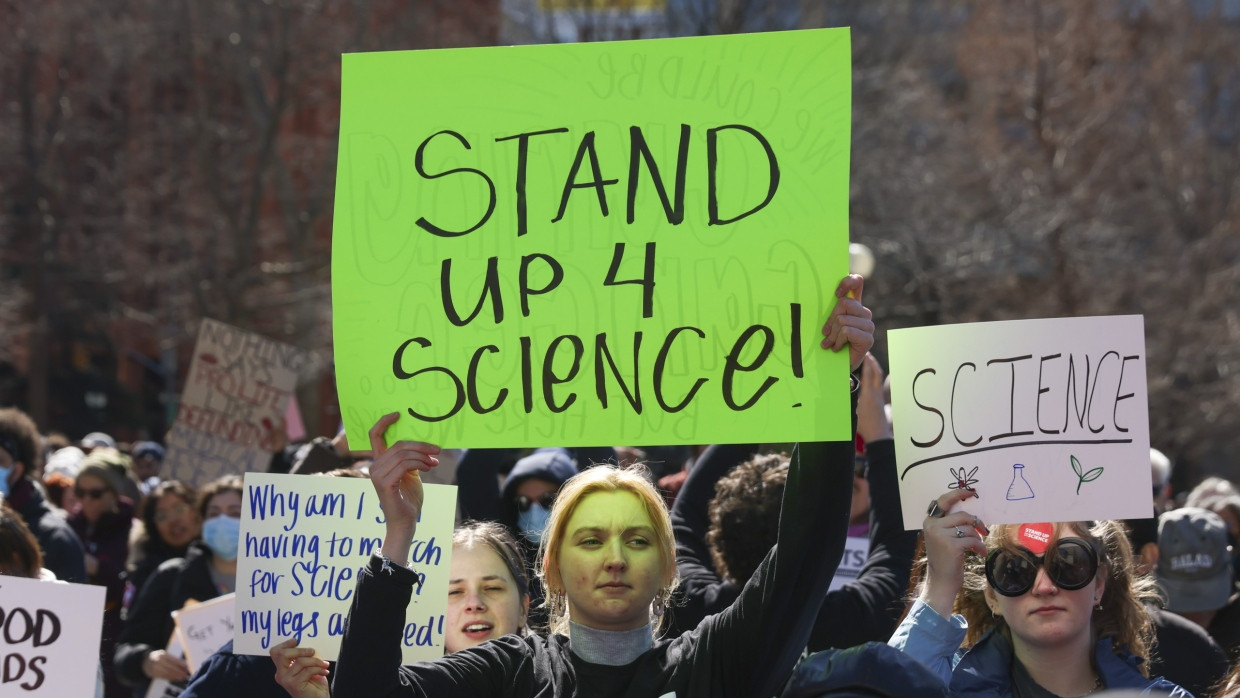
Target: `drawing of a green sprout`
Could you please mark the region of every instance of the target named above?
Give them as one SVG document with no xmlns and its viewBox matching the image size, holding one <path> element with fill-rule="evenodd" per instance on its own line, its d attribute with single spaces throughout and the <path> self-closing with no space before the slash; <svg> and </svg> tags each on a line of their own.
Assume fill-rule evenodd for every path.
<svg viewBox="0 0 1240 698">
<path fill-rule="evenodd" d="M 1074 455 L 1070 455 L 1071 463 L 1073 469 L 1078 476 L 1079 480 L 1076 492 L 1079 497 L 1080 488 L 1083 483 L 1095 480 L 1103 473 L 1104 468 L 1098 467 L 1083 473 L 1083 468 L 1080 462 Z"/>
</svg>

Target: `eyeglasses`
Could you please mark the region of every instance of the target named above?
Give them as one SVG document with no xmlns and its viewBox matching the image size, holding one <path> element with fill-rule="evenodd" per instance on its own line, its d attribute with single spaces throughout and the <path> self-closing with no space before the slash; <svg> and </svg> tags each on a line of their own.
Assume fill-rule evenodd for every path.
<svg viewBox="0 0 1240 698">
<path fill-rule="evenodd" d="M 154 519 L 157 524 L 164 523 L 182 517 L 189 509 L 188 505 L 181 503 L 175 505 L 168 510 L 156 513 Z"/>
<path fill-rule="evenodd" d="M 1001 547 L 991 551 L 987 557 L 985 568 L 987 580 L 996 593 L 1004 596 L 1013 597 L 1025 594 L 1033 587 L 1039 567 L 1044 567 L 1050 580 L 1060 589 L 1068 591 L 1084 588 L 1094 579 L 1098 566 L 1098 556 L 1093 547 L 1084 539 L 1071 537 L 1059 539 L 1047 554 L 1039 557 L 1023 547 L 1012 549 Z"/>
<path fill-rule="evenodd" d="M 555 501 L 556 495 L 556 491 L 548 491 L 540 495 L 536 499 L 532 499 L 524 495 L 518 495 L 515 499 L 517 507 L 519 512 L 527 512 L 536 501 L 540 505 L 545 509 L 550 510 Z"/>
<path fill-rule="evenodd" d="M 75 496 L 79 499 L 83 499 L 87 498 L 92 499 L 101 499 L 111 491 L 105 487 L 100 487 L 98 488 L 92 488 L 88 489 L 84 488 L 74 488 Z"/>
</svg>

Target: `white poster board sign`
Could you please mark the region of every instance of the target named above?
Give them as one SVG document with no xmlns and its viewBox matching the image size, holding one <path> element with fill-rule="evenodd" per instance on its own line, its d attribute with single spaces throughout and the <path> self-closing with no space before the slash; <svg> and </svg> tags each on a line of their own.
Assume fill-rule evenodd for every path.
<svg viewBox="0 0 1240 698">
<path fill-rule="evenodd" d="M 1134 518 L 1151 516 L 1148 404 L 1143 320 L 1142 316 L 1110 316 L 980 323 L 894 330 L 888 333 L 893 419 L 903 518 L 907 530 L 921 529 L 930 501 L 947 491 L 968 487 L 980 494 L 964 507 L 987 524 Z"/>
<path fill-rule="evenodd" d="M 234 653 L 267 655 L 271 646 L 296 635 L 302 645 L 314 648 L 320 658 L 335 661 L 360 570 L 381 550 L 385 530 L 383 514 L 370 480 L 362 478 L 246 473 L 243 501 L 242 528 L 237 571 Z M 403 663 L 442 657 L 446 606 L 456 503 L 456 486 L 426 484 L 424 506 L 411 549 L 412 568 L 424 577 L 405 612 L 406 624 L 402 639 Z"/>
<path fill-rule="evenodd" d="M 73 584 L 5 576 L 0 576 L 0 684 L 0 695 L 17 695 L 34 697 L 94 696 L 98 678 L 100 646 L 106 589 L 101 586 Z"/>
<path fill-rule="evenodd" d="M 183 642 L 185 658 L 191 675 L 197 671 L 202 662 L 233 638 L 234 628 L 235 594 L 229 594 L 201 603 L 196 603 L 173 613 L 173 617 Z"/>
<path fill-rule="evenodd" d="M 868 558 L 870 547 L 870 541 L 868 537 L 855 537 L 851 536 L 846 539 L 845 551 L 829 586 L 829 591 L 835 591 L 846 584 L 856 581 Z"/>
<path fill-rule="evenodd" d="M 179 404 L 177 419 L 168 438 L 168 452 L 164 467 L 168 478 L 199 486 L 222 475 L 267 469 L 272 454 L 286 437 L 279 425 L 285 418 L 291 395 L 297 384 L 299 374 L 311 355 L 299 349 L 206 317 L 200 327 L 193 358 Z"/>
</svg>

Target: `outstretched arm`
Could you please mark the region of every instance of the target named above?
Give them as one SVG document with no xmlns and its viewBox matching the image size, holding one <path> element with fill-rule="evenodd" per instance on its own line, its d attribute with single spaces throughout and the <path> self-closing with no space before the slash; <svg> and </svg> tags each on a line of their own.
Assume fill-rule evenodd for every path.
<svg viewBox="0 0 1240 698">
<path fill-rule="evenodd" d="M 986 547 L 982 537 L 990 532 L 978 518 L 963 510 L 955 510 L 958 505 L 976 496 L 974 492 L 962 488 L 944 494 L 937 498 L 923 522 L 923 533 L 928 561 L 926 577 L 919 590 L 918 598 L 887 644 L 902 650 L 936 672 L 945 682 L 950 680 L 954 656 L 966 634 L 967 624 L 963 616 L 951 614 L 955 599 L 963 584 L 963 565 L 966 553 L 970 551 L 985 556 Z"/>
<path fill-rule="evenodd" d="M 708 506 L 714 495 L 716 482 L 736 466 L 758 452 L 759 444 L 712 445 L 697 459 L 676 499 L 670 514 L 676 541 L 677 566 L 681 579 L 678 603 L 671 609 L 669 633 L 674 635 L 695 628 L 706 616 L 722 610 L 732 603 L 740 592 L 740 586 L 723 580 L 714 569 L 706 540 L 709 523 Z"/>
<path fill-rule="evenodd" d="M 713 648 L 714 673 L 700 678 L 730 695 L 763 696 L 778 694 L 806 645 L 821 604 L 843 552 L 848 523 L 855 447 L 851 439 L 839 442 L 798 444 L 792 451 L 780 518 L 778 541 L 744 587 L 739 598 L 726 611 L 706 619 L 692 635 L 681 637 L 681 641 L 698 641 Z M 849 276 L 837 288 L 837 303 L 823 331 L 823 347 L 835 351 L 850 350 L 850 366 L 855 370 L 874 341 L 870 311 L 861 304 L 862 279 L 858 276 Z"/>
<path fill-rule="evenodd" d="M 865 564 L 855 580 L 827 594 L 809 643 L 810 651 L 856 646 L 869 641 L 885 642 L 895 629 L 903 607 L 903 596 L 907 588 L 917 539 L 916 532 L 903 530 L 892 428 L 886 413 L 883 392 L 883 372 L 873 355 L 867 355 L 863 364 L 857 403 L 857 431 L 866 443 L 870 505 L 869 551 Z"/>
</svg>

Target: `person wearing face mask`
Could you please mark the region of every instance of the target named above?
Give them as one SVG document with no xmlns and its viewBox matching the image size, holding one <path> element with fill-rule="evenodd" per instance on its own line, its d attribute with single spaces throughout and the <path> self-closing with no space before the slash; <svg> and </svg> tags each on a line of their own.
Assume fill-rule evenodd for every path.
<svg viewBox="0 0 1240 698">
<path fill-rule="evenodd" d="M 546 610 L 542 604 L 544 593 L 533 566 L 535 555 L 557 494 L 562 484 L 578 472 L 578 467 L 568 450 L 561 448 L 541 448 L 517 461 L 506 479 L 501 492 L 498 521 L 508 527 L 520 544 L 527 563 L 527 577 L 536 581 L 530 588 L 530 625 L 540 629 L 546 625 Z"/>
<path fill-rule="evenodd" d="M 208 483 L 199 493 L 198 512 L 202 522 L 202 540 L 190 543 L 184 558 L 175 558 L 164 562 L 146 582 L 133 601 L 126 625 L 121 634 L 114 658 L 117 675 L 124 682 L 144 692 L 150 681 L 159 678 L 181 683 L 189 677 L 185 662 L 164 652 L 174 627 L 171 613 L 182 608 L 188 600 L 205 601 L 234 591 L 240 533 L 243 481 L 239 476 L 229 475 Z"/>
<path fill-rule="evenodd" d="M 75 583 L 88 583 L 83 546 L 65 519 L 57 515 L 34 479 L 41 465 L 41 453 L 38 430 L 28 415 L 15 408 L 0 409 L 0 495 L 22 518 L 25 524 L 35 536 L 43 552 L 44 566 L 60 580 Z"/>
</svg>

